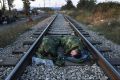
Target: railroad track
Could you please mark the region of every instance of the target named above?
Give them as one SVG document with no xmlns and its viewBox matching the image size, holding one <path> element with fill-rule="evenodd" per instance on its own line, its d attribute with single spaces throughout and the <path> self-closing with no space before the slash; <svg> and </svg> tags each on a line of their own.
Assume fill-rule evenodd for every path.
<svg viewBox="0 0 120 80">
<path fill-rule="evenodd" d="M 37 38 L 37 39 L 28 50 L 25 54 L 19 61 L 11 72 L 7 77 L 6 80 L 14 80 L 19 79 L 21 75 L 22 75 L 28 65 L 32 64 L 32 57 L 37 50 L 40 44 L 41 44 L 42 38 L 46 35 L 59 37 L 60 36 L 74 35 L 78 36 L 82 38 L 82 41 L 87 48 L 91 53 L 93 57 L 95 62 L 100 66 L 98 67 L 101 67 L 104 72 L 104 74 L 106 74 L 110 79 L 115 80 L 119 80 L 120 78 L 120 74 L 117 67 L 119 66 L 119 62 L 115 63 L 117 64 L 113 63 L 116 61 L 112 60 L 111 61 L 105 58 L 102 54 L 102 52 L 107 52 L 111 50 L 107 49 L 97 49 L 96 50 L 95 45 L 99 45 L 102 43 L 94 40 L 91 40 L 89 33 L 86 32 L 70 18 L 71 17 L 65 16 L 64 17 L 60 14 L 59 14 L 54 17 L 54 18 L 45 29 L 42 30 L 44 31 L 39 31 L 39 30 L 34 34 L 40 37 Z M 28 42 L 29 44 L 31 43 L 29 42 Z M 64 20 L 63 22 L 61 21 Z"/>
</svg>

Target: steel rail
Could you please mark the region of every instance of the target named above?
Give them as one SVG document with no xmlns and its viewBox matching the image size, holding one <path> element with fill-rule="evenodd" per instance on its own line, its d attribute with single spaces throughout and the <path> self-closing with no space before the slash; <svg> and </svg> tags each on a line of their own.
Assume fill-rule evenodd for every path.
<svg viewBox="0 0 120 80">
<path fill-rule="evenodd" d="M 49 28 L 52 24 L 56 18 L 57 16 L 56 14 L 55 17 L 53 19 L 44 30 L 40 35 L 29 49 L 25 54 L 16 65 L 9 75 L 7 77 L 5 80 L 16 80 L 19 76 L 20 78 L 20 76 L 28 65 L 32 62 L 32 58 L 31 60 L 32 56 L 36 50 L 39 46 L 44 35 L 45 35 Z"/>
<path fill-rule="evenodd" d="M 94 55 L 97 59 L 98 64 L 100 65 L 109 77 L 113 80 L 120 80 L 120 75 L 118 71 L 117 73 L 117 70 L 109 63 L 97 49 L 88 41 L 76 27 L 75 24 L 74 25 L 72 21 L 71 23 L 72 18 L 71 20 L 68 16 L 65 16 L 65 19 L 69 22 L 71 26 L 77 33 L 82 39 L 84 41 L 88 48 L 92 53 L 92 55 Z"/>
</svg>

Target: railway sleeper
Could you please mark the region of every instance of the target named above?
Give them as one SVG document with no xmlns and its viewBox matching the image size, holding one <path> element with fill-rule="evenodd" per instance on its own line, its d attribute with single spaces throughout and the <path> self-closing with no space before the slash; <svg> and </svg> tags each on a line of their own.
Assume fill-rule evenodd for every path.
<svg viewBox="0 0 120 80">
<path fill-rule="evenodd" d="M 71 32 L 50 32 L 47 34 L 59 34 L 57 35 L 62 34 L 60 35 L 65 34 L 71 34 Z"/>
<path fill-rule="evenodd" d="M 71 35 L 71 33 L 47 33 L 50 35 Z"/>
<path fill-rule="evenodd" d="M 35 32 L 39 32 L 45 29 L 43 28 L 37 28 Z"/>
<path fill-rule="evenodd" d="M 15 66 L 22 56 L 20 55 L 15 55 L 13 56 L 1 56 L 0 59 L 1 57 L 0 62 L 0 66 Z"/>
<path fill-rule="evenodd" d="M 89 33 L 87 32 L 80 32 L 84 35 L 89 35 Z"/>
<path fill-rule="evenodd" d="M 120 58 L 112 58 L 107 60 L 110 62 L 113 66 L 120 66 Z"/>
<path fill-rule="evenodd" d="M 82 30 L 79 32 L 84 33 L 87 31 Z"/>
<path fill-rule="evenodd" d="M 29 45 L 28 47 L 23 47 L 16 49 L 15 48 L 12 52 L 12 54 L 22 54 L 29 49 Z"/>
<path fill-rule="evenodd" d="M 40 36 L 38 35 L 33 35 L 30 37 L 34 38 L 38 38 Z"/>
<path fill-rule="evenodd" d="M 34 40 L 28 40 L 23 42 L 23 46 L 26 45 L 32 45 L 34 42 Z"/>
<path fill-rule="evenodd" d="M 56 25 L 56 27 L 49 28 L 51 30 L 60 30 L 58 29 L 63 30 L 70 29 L 72 28 L 64 27 L 57 27 L 59 25 Z"/>
<path fill-rule="evenodd" d="M 81 30 L 77 29 L 81 32 L 85 30 L 81 29 Z"/>
<path fill-rule="evenodd" d="M 43 27 L 37 28 L 37 31 L 44 30 L 45 29 L 44 25 Z"/>
<path fill-rule="evenodd" d="M 61 37 L 66 35 L 59 35 L 53 34 L 49 34 L 49 36 L 54 37 Z"/>
<path fill-rule="evenodd" d="M 40 32 L 34 32 L 33 35 L 39 35 L 43 32 L 42 31 Z"/>
<path fill-rule="evenodd" d="M 102 43 L 102 42 L 95 40 L 90 40 L 91 44 L 94 45 L 101 45 Z"/>
<path fill-rule="evenodd" d="M 57 31 L 49 31 L 49 33 L 70 33 L 70 31 L 66 30 L 62 31 L 64 30 L 61 30 Z"/>
<path fill-rule="evenodd" d="M 14 54 L 23 54 L 24 52 L 24 50 L 20 49 L 19 50 L 15 50 L 11 53 Z"/>
<path fill-rule="evenodd" d="M 106 47 L 98 47 L 100 48 L 96 48 L 101 52 L 112 52 L 112 50 L 110 48 Z"/>
<path fill-rule="evenodd" d="M 88 37 L 89 39 L 90 35 L 84 35 L 84 37 Z"/>
<path fill-rule="evenodd" d="M 80 27 L 76 27 L 79 31 L 84 30 Z"/>
<path fill-rule="evenodd" d="M 72 29 L 56 29 L 52 28 L 54 29 L 49 29 L 49 31 L 54 32 L 54 31 L 58 32 L 63 31 L 61 32 L 72 31 Z"/>
</svg>

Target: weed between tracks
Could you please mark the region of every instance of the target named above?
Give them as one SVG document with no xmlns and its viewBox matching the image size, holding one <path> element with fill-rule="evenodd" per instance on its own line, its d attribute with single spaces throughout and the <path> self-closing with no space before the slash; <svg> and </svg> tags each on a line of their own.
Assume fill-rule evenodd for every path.
<svg viewBox="0 0 120 80">
<path fill-rule="evenodd" d="M 0 31 L 0 47 L 5 47 L 6 45 L 10 45 L 9 44 L 14 42 L 17 38 L 19 36 L 23 33 L 29 30 L 30 30 L 31 27 L 35 25 L 39 22 L 43 20 L 44 19 L 45 19 L 45 17 L 37 19 L 32 22 L 26 23 L 24 23 L 20 25 L 15 26 L 17 25 L 13 26 L 10 26 L 5 29 L 6 30 Z"/>
</svg>

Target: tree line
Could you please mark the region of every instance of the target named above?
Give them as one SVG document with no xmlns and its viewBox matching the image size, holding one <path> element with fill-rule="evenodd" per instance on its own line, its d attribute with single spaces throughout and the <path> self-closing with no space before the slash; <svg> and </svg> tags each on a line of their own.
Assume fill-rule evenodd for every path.
<svg viewBox="0 0 120 80">
<path fill-rule="evenodd" d="M 8 5 L 9 11 L 10 12 L 11 12 L 11 8 L 13 8 L 13 4 L 14 0 L 0 0 L 0 5 L 1 3 L 0 7 L 1 5 L 1 13 L 2 11 L 3 15 L 6 10 L 6 3 Z M 24 11 L 27 16 L 29 15 L 30 7 L 30 1 L 36 1 L 34 0 L 22 0 L 23 2 L 24 8 L 23 6 Z"/>
<path fill-rule="evenodd" d="M 14 0 L 0 0 L 0 2 L 1 10 L 4 11 L 6 10 L 6 3 L 8 5 L 9 9 L 10 12 L 12 10 L 10 9 L 14 6 L 13 5 Z"/>
<path fill-rule="evenodd" d="M 61 10 L 71 10 L 75 9 L 82 10 L 89 10 L 89 11 L 93 10 L 97 11 L 95 10 L 100 10 L 105 11 L 112 8 L 116 9 L 120 9 L 120 3 L 116 2 L 108 2 L 98 3 L 97 5 L 96 0 L 79 0 L 77 6 L 75 7 L 72 2 L 71 0 L 66 0 L 66 4 L 63 6 L 62 6 Z"/>
<path fill-rule="evenodd" d="M 8 21 L 6 22 L 9 23 L 16 21 L 16 20 L 18 17 L 17 13 L 18 11 L 17 10 L 13 10 L 11 9 L 15 6 L 13 4 L 14 0 L 0 0 L 0 7 L 1 5 L 0 14 L 0 23 L 1 25 L 4 21 Z M 31 20 L 32 22 L 32 20 L 30 16 L 30 1 L 36 1 L 34 0 L 22 0 L 23 4 L 23 11 L 27 18 L 28 16 L 29 20 Z M 7 10 L 7 5 L 8 7 L 9 10 Z"/>
</svg>

